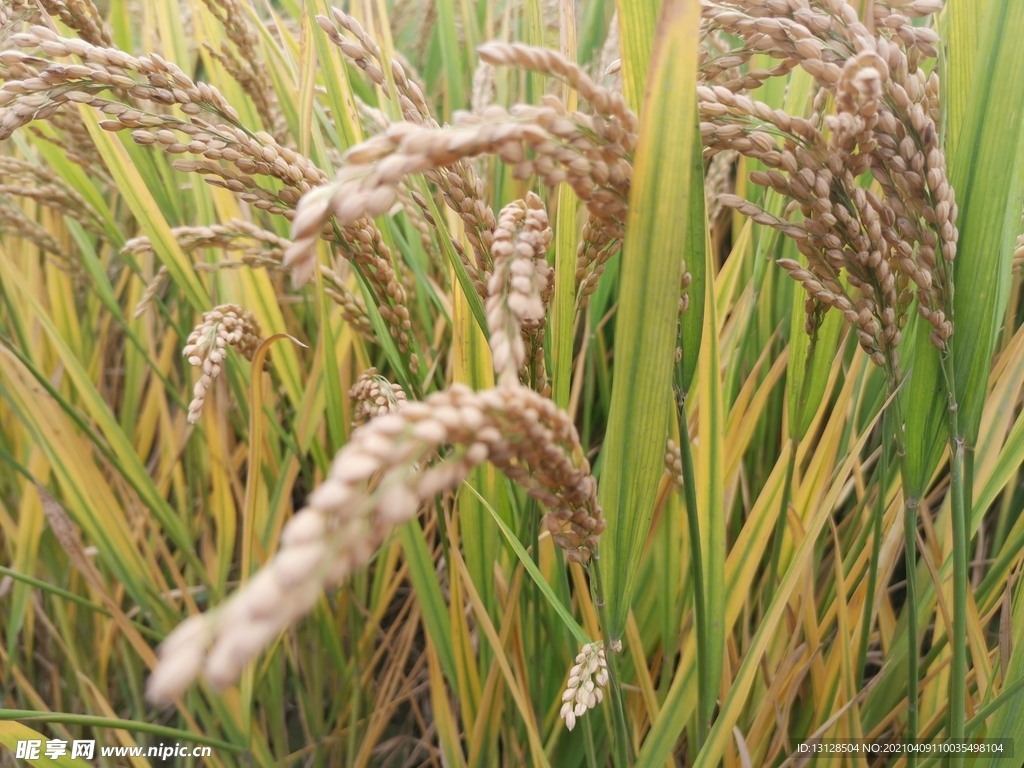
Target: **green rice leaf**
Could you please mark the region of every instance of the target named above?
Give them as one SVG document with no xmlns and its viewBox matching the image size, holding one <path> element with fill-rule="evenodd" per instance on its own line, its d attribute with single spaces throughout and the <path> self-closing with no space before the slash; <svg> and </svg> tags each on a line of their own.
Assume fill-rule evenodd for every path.
<svg viewBox="0 0 1024 768">
<path fill-rule="evenodd" d="M 604 452 L 599 498 L 609 522 L 602 548 L 602 567 L 606 569 L 611 622 L 608 632 L 613 640 L 622 636 L 652 515 L 656 490 L 660 477 L 671 402 L 671 376 L 682 262 L 691 215 L 685 214 L 694 203 L 689 179 L 692 167 L 696 57 L 699 11 L 697 3 L 669 0 L 664 6 L 645 109 L 642 113 L 620 280 L 620 295 L 615 334 L 615 372 Z M 664 125 L 680 126 L 679 132 L 664 131 Z"/>
<path fill-rule="evenodd" d="M 1014 0 L 989 0 L 982 25 L 981 42 L 972 68 L 963 55 L 951 64 L 948 89 L 954 105 L 967 94 L 961 134 L 948 136 L 947 144 L 951 149 L 950 178 L 959 206 L 959 243 L 954 268 L 956 287 L 951 347 L 955 365 L 955 389 L 959 403 L 961 428 L 970 446 L 977 437 L 991 357 L 1008 298 L 1011 259 L 1024 189 L 1024 179 L 1021 131 L 1024 126 L 1024 48 L 1018 43 L 1024 34 L 1024 5 Z M 906 425 L 910 494 L 920 496 L 940 457 L 945 444 L 944 411 L 938 353 L 928 340 L 930 328 L 918 322 L 913 377 L 906 391 Z"/>
</svg>

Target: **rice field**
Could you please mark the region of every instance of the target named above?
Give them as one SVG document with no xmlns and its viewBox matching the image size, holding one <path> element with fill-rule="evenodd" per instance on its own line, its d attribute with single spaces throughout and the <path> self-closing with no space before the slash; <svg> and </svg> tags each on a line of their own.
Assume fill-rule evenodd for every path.
<svg viewBox="0 0 1024 768">
<path fill-rule="evenodd" d="M 701 767 L 1019 765 L 1024 758 L 1024 308 L 1024 2 L 992 0 L 0 0 L 0 765 Z"/>
</svg>

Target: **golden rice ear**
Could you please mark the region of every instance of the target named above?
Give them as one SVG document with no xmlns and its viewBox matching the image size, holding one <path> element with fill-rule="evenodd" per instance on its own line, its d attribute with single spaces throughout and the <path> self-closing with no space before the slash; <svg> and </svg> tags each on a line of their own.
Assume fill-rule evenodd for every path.
<svg viewBox="0 0 1024 768">
<path fill-rule="evenodd" d="M 207 393 L 214 381 L 221 373 L 229 346 L 233 347 L 244 357 L 250 361 L 262 341 L 260 328 L 255 316 L 238 305 L 224 304 L 204 313 L 202 321 L 196 326 L 188 338 L 182 353 L 191 365 L 200 368 L 202 372 L 199 380 L 194 387 L 192 400 L 189 405 L 187 420 L 191 425 L 199 421 Z"/>
<path fill-rule="evenodd" d="M 329 218 L 331 199 L 337 189 L 337 185 L 327 184 L 316 188 L 306 194 L 299 203 L 291 227 L 292 244 L 285 250 L 283 264 L 292 269 L 292 286 L 297 289 L 307 284 L 314 274 L 316 259 L 316 245 Z"/>
<path fill-rule="evenodd" d="M 352 420 L 354 426 L 360 426 L 372 418 L 399 411 L 407 402 L 406 393 L 399 384 L 390 382 L 384 377 L 378 374 L 376 368 L 370 368 L 363 372 L 348 393 L 354 404 Z"/>
<path fill-rule="evenodd" d="M 245 667 L 272 639 L 311 609 L 322 590 L 367 564 L 393 527 L 412 518 L 422 504 L 462 482 L 472 469 L 488 459 L 550 508 L 555 539 L 572 559 L 587 562 L 605 526 L 588 464 L 577 466 L 579 439 L 570 418 L 542 396 L 520 385 L 475 392 L 458 384 L 429 396 L 422 402 L 405 404 L 404 397 L 371 369 L 356 384 L 355 397 L 372 398 L 377 415 L 356 431 L 335 458 L 326 480 L 309 496 L 308 505 L 285 524 L 278 553 L 253 580 L 207 616 L 188 621 L 165 640 L 149 691 L 150 700 L 161 703 L 177 697 L 202 671 L 217 689 L 232 683 Z M 451 457 L 436 459 L 446 444 L 455 447 Z"/>
<path fill-rule="evenodd" d="M 566 689 L 561 698 L 563 703 L 558 716 L 563 719 L 568 730 L 572 731 L 578 719 L 603 700 L 603 689 L 607 687 L 609 680 L 609 673 L 602 641 L 585 644 L 575 659 L 575 665 L 570 668 Z"/>
<path fill-rule="evenodd" d="M 51 16 L 59 18 L 61 22 L 77 32 L 81 39 L 96 46 L 109 47 L 113 45 L 111 36 L 101 14 L 92 0 L 40 0 L 39 4 L 45 12 Z"/>
<path fill-rule="evenodd" d="M 553 237 L 546 210 L 538 196 L 530 192 L 525 200 L 517 200 L 502 209 L 491 248 L 494 271 L 489 281 L 486 308 L 493 364 L 500 384 L 513 385 L 519 383 L 519 372 L 527 363 L 527 342 L 534 348 L 531 356 L 534 361 L 538 358 L 537 346 L 543 342 L 543 330 L 546 319 L 547 299 L 550 295 L 550 268 L 546 261 L 546 253 Z"/>
<path fill-rule="evenodd" d="M 883 32 L 875 36 L 842 6 L 840 15 L 826 19 L 810 8 L 801 12 L 800 22 L 811 31 L 826 23 L 854 50 L 844 57 L 824 56 L 828 44 L 812 34 L 770 43 L 800 64 L 815 77 L 820 88 L 811 120 L 791 116 L 736 91 L 733 82 L 713 83 L 719 72 L 705 70 L 706 85 L 697 87 L 705 144 L 718 151 L 732 151 L 762 162 L 770 170 L 751 173 L 751 182 L 773 189 L 804 215 L 799 223 L 781 219 L 738 196 L 720 193 L 717 201 L 797 240 L 797 247 L 807 259 L 806 270 L 792 261 L 782 265 L 808 292 L 806 328 L 813 333 L 825 311 L 834 306 L 855 326 L 861 346 L 873 362 L 898 370 L 900 332 L 916 286 L 921 316 L 933 326 L 932 342 L 942 350 L 952 330 L 942 309 L 951 303 L 951 278 L 945 264 L 955 256 L 957 239 L 955 194 L 947 181 L 945 155 L 937 143 L 937 76 L 923 77 L 913 59 L 929 50 L 933 33 L 895 32 L 904 26 L 898 13 L 884 19 Z M 748 38 L 754 31 L 733 14 L 715 11 L 708 18 L 721 29 Z M 854 180 L 870 171 L 878 181 L 882 195 L 861 188 Z M 910 15 L 929 13 L 932 6 L 910 4 L 903 10 Z M 826 114 L 824 95 L 834 96 L 835 114 Z M 764 26 L 781 28 L 783 20 L 768 18 Z M 818 126 L 828 127 L 827 139 Z"/>
<path fill-rule="evenodd" d="M 406 123 L 435 129 L 441 127 L 424 96 L 424 88 L 407 61 L 385 60 L 377 43 L 363 28 L 355 18 L 336 8 L 331 8 L 332 20 L 319 15 L 317 21 L 332 43 L 379 87 L 385 96 L 398 102 Z M 445 162 L 424 170 L 425 178 L 441 190 L 443 202 L 463 220 L 466 237 L 472 247 L 474 259 L 470 260 L 460 253 L 462 260 L 481 297 L 486 297 L 486 277 L 490 267 L 489 249 L 496 222 L 493 211 L 485 199 L 485 186 L 471 164 L 454 157 L 451 162 Z M 349 150 L 347 157 L 351 162 L 366 163 L 368 154 L 377 151 L 366 144 Z M 393 94 L 384 73 L 389 68 L 398 94 Z M 391 126 L 392 132 L 406 130 L 405 126 L 398 124 Z M 358 46 L 342 34 L 342 30 L 349 32 L 355 39 Z"/>
</svg>

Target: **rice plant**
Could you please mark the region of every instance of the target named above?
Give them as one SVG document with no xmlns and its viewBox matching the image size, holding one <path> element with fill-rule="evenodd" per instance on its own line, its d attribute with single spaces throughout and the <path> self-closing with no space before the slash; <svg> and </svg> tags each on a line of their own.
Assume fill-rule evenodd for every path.
<svg viewBox="0 0 1024 768">
<path fill-rule="evenodd" d="M 1024 259 L 1024 5 L 1016 0 L 573 0 L 511 2 L 284 0 L 0 0 L 0 595 L 2 620 L 0 742 L 18 758 L 53 763 L 24 745 L 97 742 L 96 764 L 550 766 L 1011 765 L 1024 751 L 1024 601 L 1018 582 L 1024 548 L 1024 304 L 1019 270 Z"/>
</svg>

